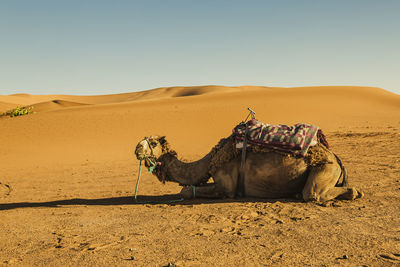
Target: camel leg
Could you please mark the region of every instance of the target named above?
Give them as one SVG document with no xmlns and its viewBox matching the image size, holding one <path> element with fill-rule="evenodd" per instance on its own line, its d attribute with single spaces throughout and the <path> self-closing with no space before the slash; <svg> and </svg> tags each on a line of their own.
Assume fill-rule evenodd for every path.
<svg viewBox="0 0 400 267">
<path fill-rule="evenodd" d="M 352 200 L 362 196 L 363 194 L 352 187 L 334 187 L 339 177 L 340 173 L 340 167 L 335 164 L 326 164 L 322 166 L 315 167 L 311 170 L 308 178 L 302 193 L 304 201 L 312 201 L 323 202 L 337 198 L 342 199 Z"/>
<path fill-rule="evenodd" d="M 236 193 L 236 189 L 238 176 L 238 170 L 233 163 L 231 167 L 228 163 L 226 168 L 222 168 L 217 171 L 214 176 L 213 179 L 215 183 L 208 184 L 195 187 L 195 193 L 193 191 L 193 187 L 189 186 L 184 187 L 181 191 L 182 196 L 186 199 L 191 199 L 195 195 L 195 197 L 206 198 L 234 198 Z"/>
<path fill-rule="evenodd" d="M 209 184 L 193 187 L 191 186 L 187 186 L 183 187 L 180 193 L 181 193 L 184 199 L 203 198 L 222 198 L 224 195 L 222 189 L 221 191 L 219 187 L 216 183 L 213 183 Z"/>
<path fill-rule="evenodd" d="M 233 161 L 218 170 L 215 174 L 213 178 L 217 186 L 217 190 L 222 193 L 222 197 L 234 198 L 236 194 L 239 175 L 239 170 L 238 165 L 236 161 Z"/>
</svg>

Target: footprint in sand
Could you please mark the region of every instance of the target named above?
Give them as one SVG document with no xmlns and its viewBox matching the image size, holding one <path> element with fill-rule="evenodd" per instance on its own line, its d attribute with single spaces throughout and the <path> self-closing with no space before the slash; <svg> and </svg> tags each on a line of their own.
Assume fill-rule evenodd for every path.
<svg viewBox="0 0 400 267">
<path fill-rule="evenodd" d="M 378 257 L 380 257 L 382 259 L 389 261 L 393 263 L 400 263 L 400 254 L 396 253 L 386 253 L 382 254 L 379 254 Z"/>
<path fill-rule="evenodd" d="M 12 192 L 12 188 L 9 184 L 0 182 L 0 197 L 4 197 L 8 196 Z"/>
</svg>

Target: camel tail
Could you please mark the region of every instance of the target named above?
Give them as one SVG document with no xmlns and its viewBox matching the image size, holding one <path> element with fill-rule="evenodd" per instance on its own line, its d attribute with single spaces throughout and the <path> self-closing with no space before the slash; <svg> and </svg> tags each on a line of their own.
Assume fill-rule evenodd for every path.
<svg viewBox="0 0 400 267">
<path fill-rule="evenodd" d="M 335 154 L 334 154 L 341 168 L 341 173 L 336 184 L 337 187 L 347 187 L 348 185 L 348 180 L 347 171 L 345 167 L 339 157 Z M 342 182 L 340 183 L 339 184 L 340 178 L 342 178 Z"/>
<path fill-rule="evenodd" d="M 344 165 L 341 165 L 342 172 L 343 176 L 341 185 L 339 186 L 343 187 L 347 187 L 348 185 L 348 180 L 347 171 Z"/>
</svg>

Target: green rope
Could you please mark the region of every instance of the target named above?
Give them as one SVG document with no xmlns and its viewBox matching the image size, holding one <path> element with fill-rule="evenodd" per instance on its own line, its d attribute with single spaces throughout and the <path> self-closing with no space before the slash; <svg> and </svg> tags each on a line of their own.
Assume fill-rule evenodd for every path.
<svg viewBox="0 0 400 267">
<path fill-rule="evenodd" d="M 138 177 L 136 184 L 134 196 L 135 202 L 139 204 L 150 204 L 154 203 L 165 204 L 179 202 L 185 200 L 182 198 L 174 200 L 164 201 L 138 201 L 137 198 L 138 189 L 141 175 L 142 164 L 142 160 L 140 160 L 139 168 Z M 149 168 L 149 172 L 153 172 L 156 165 L 156 164 L 152 162 L 149 158 L 147 158 L 150 162 L 152 166 L 150 167 Z M 195 192 L 194 190 L 193 192 Z"/>
<path fill-rule="evenodd" d="M 141 175 L 142 160 L 140 160 L 139 169 L 138 178 L 136 183 L 135 194 L 134 193 L 135 202 L 137 202 L 137 195 L 139 183 Z"/>
<path fill-rule="evenodd" d="M 148 168 L 148 172 L 153 173 L 154 170 L 156 166 L 156 163 L 155 163 L 149 158 L 146 159 L 150 162 L 151 166 Z"/>
<path fill-rule="evenodd" d="M 196 197 L 196 186 L 192 185 L 191 185 L 193 193 L 193 199 L 197 198 Z"/>
</svg>

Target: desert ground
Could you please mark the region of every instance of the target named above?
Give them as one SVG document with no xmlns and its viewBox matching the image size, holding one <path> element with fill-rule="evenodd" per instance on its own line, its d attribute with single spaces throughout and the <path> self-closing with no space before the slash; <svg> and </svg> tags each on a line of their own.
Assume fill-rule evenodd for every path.
<svg viewBox="0 0 400 267">
<path fill-rule="evenodd" d="M 15 118 L 0 116 L 0 265 L 33 266 L 258 266 L 391 266 L 400 264 L 400 95 L 372 87 L 302 87 L 296 88 L 199 86 L 159 88 L 140 92 L 110 95 L 88 96 L 53 95 L 0 95 L 0 113 L 17 106 L 33 106 L 35 113 Z M 163 134 L 182 159 L 189 161 L 200 159 L 223 137 L 229 136 L 233 128 L 248 115 L 247 106 L 255 110 L 257 119 L 266 123 L 291 125 L 300 122 L 315 124 L 322 128 L 332 149 L 342 160 L 347 169 L 350 185 L 362 189 L 365 196 L 354 201 L 332 201 L 325 203 L 307 203 L 294 199 L 199 199 L 168 203 L 166 201 L 179 199 L 180 186 L 173 183 L 162 184 L 150 173 L 143 171 L 138 198 L 140 202 L 155 201 L 160 203 L 136 203 L 133 198 L 139 165 L 134 153 L 135 146 L 144 136 Z"/>
</svg>

